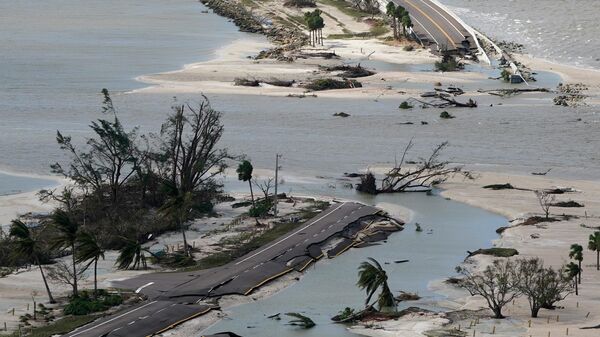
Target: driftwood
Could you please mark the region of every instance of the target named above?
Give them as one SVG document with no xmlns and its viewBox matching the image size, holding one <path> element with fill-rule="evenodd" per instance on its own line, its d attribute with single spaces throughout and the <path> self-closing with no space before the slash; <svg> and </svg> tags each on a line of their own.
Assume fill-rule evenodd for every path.
<svg viewBox="0 0 600 337">
<path fill-rule="evenodd" d="M 459 102 L 452 98 L 446 96 L 446 95 L 438 93 L 435 97 L 438 101 L 431 101 L 429 102 L 421 100 L 415 98 L 411 98 L 411 99 L 420 103 L 425 107 L 445 108 L 452 107 L 464 107 L 473 108 L 477 107 L 477 102 L 472 99 L 468 99 L 468 101 L 464 103 L 463 102 Z"/>
<path fill-rule="evenodd" d="M 477 91 L 480 93 L 487 93 L 491 95 L 503 97 L 514 95 L 527 92 L 551 92 L 549 89 L 545 88 L 513 88 L 509 89 L 497 89 L 483 90 L 481 89 Z"/>
</svg>

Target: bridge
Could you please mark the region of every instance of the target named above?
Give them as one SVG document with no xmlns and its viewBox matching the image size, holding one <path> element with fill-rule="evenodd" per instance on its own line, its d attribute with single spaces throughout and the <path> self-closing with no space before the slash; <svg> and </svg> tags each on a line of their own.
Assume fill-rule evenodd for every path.
<svg viewBox="0 0 600 337">
<path fill-rule="evenodd" d="M 445 51 L 458 54 L 466 54 L 477 53 L 479 48 L 478 43 L 473 35 L 472 30 L 457 17 L 436 1 L 430 0 L 391 0 L 398 6 L 402 6 L 409 12 L 413 25 L 413 31 L 419 41 L 424 45 L 432 46 L 433 51 L 438 52 Z"/>
</svg>

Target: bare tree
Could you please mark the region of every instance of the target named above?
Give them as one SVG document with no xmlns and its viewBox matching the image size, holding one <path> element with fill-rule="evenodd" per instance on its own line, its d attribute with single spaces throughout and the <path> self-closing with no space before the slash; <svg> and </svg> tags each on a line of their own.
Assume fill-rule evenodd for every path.
<svg viewBox="0 0 600 337">
<path fill-rule="evenodd" d="M 270 195 L 270 190 L 274 187 L 275 183 L 274 178 L 270 177 L 261 181 L 254 180 L 253 182 L 255 186 L 261 190 L 264 196 L 264 200 L 267 201 L 271 198 Z"/>
<path fill-rule="evenodd" d="M 73 268 L 73 266 L 69 264 L 64 261 L 60 261 L 52 266 L 47 267 L 48 272 L 47 276 L 51 283 L 58 284 L 64 284 L 73 287 L 82 280 L 86 279 L 86 273 L 87 268 Z"/>
<path fill-rule="evenodd" d="M 500 319 L 505 317 L 502 314 L 502 310 L 505 305 L 511 302 L 521 294 L 517 287 L 520 282 L 518 273 L 514 273 L 515 264 L 509 260 L 495 260 L 491 265 L 487 266 L 485 270 L 481 273 L 472 273 L 469 269 L 462 267 L 456 267 L 457 271 L 464 276 L 459 285 L 466 290 L 473 296 L 479 295 L 483 297 L 494 314 L 494 318 Z"/>
<path fill-rule="evenodd" d="M 550 267 L 544 267 L 542 259 L 536 258 L 531 258 L 529 259 L 523 259 L 518 261 L 514 272 L 518 274 L 515 278 L 521 280 L 517 285 L 519 292 L 523 294 L 528 300 L 531 312 L 531 317 L 536 318 L 541 308 L 553 308 L 555 303 L 564 299 L 573 292 L 573 283 L 565 274 Z"/>
<path fill-rule="evenodd" d="M 451 166 L 450 162 L 440 160 L 440 156 L 443 150 L 448 146 L 448 142 L 444 142 L 436 146 L 428 158 L 420 158 L 416 163 L 409 165 L 405 163 L 406 156 L 415 143 L 411 140 L 404 149 L 402 156 L 399 162 L 396 160 L 393 168 L 388 171 L 383 179 L 379 189 L 372 189 L 375 183 L 373 174 L 368 174 L 362 177 L 361 182 L 357 187 L 358 190 L 373 194 L 380 193 L 386 193 L 403 192 L 412 188 L 423 187 L 425 191 L 429 189 L 434 185 L 444 182 L 449 177 L 455 174 L 461 174 L 467 178 L 473 178 L 470 172 L 466 171 L 460 166 Z"/>
<path fill-rule="evenodd" d="M 555 196 L 552 194 L 550 194 L 545 191 L 536 190 L 534 192 L 537 198 L 539 204 L 542 209 L 543 213 L 545 214 L 545 218 L 547 219 L 549 218 L 550 210 L 555 201 Z"/>
</svg>

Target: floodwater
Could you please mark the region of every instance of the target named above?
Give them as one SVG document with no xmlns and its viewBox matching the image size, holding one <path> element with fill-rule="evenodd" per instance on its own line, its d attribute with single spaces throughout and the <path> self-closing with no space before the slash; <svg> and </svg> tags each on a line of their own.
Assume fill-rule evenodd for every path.
<svg viewBox="0 0 600 337">
<path fill-rule="evenodd" d="M 435 310 L 440 310 L 435 303 L 445 298 L 428 289 L 428 282 L 441 279 L 454 274 L 454 267 L 461 263 L 467 251 L 489 246 L 496 237 L 495 229 L 506 224 L 506 219 L 483 210 L 435 196 L 427 196 L 421 193 L 397 195 L 362 196 L 349 190 L 338 190 L 332 193 L 340 197 L 351 198 L 370 204 L 384 204 L 392 208 L 396 205 L 402 205 L 414 212 L 413 220 L 405 226 L 405 230 L 394 234 L 388 238 L 387 242 L 377 246 L 350 250 L 332 260 L 323 259 L 306 271 L 301 281 L 268 298 L 232 308 L 229 315 L 203 333 L 214 333 L 224 331 L 231 331 L 243 336 L 262 336 L 266 337 L 289 336 L 319 337 L 324 336 L 354 336 L 341 325 L 333 324 L 329 319 L 346 307 L 361 309 L 364 305 L 365 293 L 356 287 L 358 265 L 368 257 L 373 257 L 381 263 L 388 274 L 390 287 L 394 293 L 405 291 L 416 292 L 423 298 L 419 301 L 403 303 L 400 308 L 418 306 Z M 299 312 L 311 318 L 318 324 L 310 330 L 300 329 L 287 325 L 289 318 L 285 316 L 285 312 Z M 315 193 L 320 188 L 318 184 L 303 184 L 304 188 L 315 189 Z M 273 320 L 266 317 L 280 312 L 283 320 Z M 415 232 L 415 222 L 421 223 L 424 232 Z M 392 262 L 406 259 L 408 263 L 396 264 Z"/>
</svg>

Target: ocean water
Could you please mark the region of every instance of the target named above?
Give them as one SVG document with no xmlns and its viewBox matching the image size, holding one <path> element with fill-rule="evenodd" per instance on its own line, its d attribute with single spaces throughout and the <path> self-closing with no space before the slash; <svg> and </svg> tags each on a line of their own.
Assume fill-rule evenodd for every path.
<svg viewBox="0 0 600 337">
<path fill-rule="evenodd" d="M 485 34 L 497 40 L 504 40 L 517 42 L 524 45 L 526 53 L 553 61 L 582 67 L 600 69 L 600 39 L 600 27 L 597 23 L 597 18 L 600 11 L 600 2 L 596 0 L 508 0 L 504 1 L 482 0 L 440 0 L 461 17 L 464 21 Z"/>
<path fill-rule="evenodd" d="M 51 163 L 64 159 L 55 142 L 56 129 L 69 134 L 80 144 L 88 134 L 90 121 L 100 117 L 101 87 L 110 89 L 123 122 L 129 127 L 140 126 L 143 132 L 156 131 L 170 110 L 173 95 L 152 95 L 127 92 L 143 85 L 133 79 L 139 75 L 179 69 L 185 64 L 212 58 L 216 49 L 238 38 L 265 39 L 259 36 L 241 33 L 228 21 L 211 13 L 203 13 L 204 7 L 194 0 L 105 0 L 76 1 L 72 0 L 16 1 L 0 0 L 0 169 L 29 173 L 47 174 Z M 295 98 L 234 95 L 210 95 L 214 107 L 224 112 L 225 133 L 222 144 L 237 153 L 247 154 L 259 168 L 271 168 L 275 152 L 283 153 L 284 174 L 338 177 L 341 173 L 363 169 L 372 164 L 391 162 L 412 137 L 416 145 L 410 157 L 424 156 L 435 145 L 444 141 L 450 142 L 445 159 L 487 169 L 499 168 L 530 172 L 553 168 L 552 174 L 591 178 L 600 178 L 600 157 L 596 149 L 600 138 L 600 119 L 594 107 L 566 108 L 553 106 L 548 96 L 529 95 L 525 98 L 506 100 L 490 96 L 479 97 L 479 109 L 454 109 L 455 120 L 439 120 L 440 109 L 397 110 L 398 102 L 394 100 Z M 571 7 L 573 2 L 548 0 L 531 17 L 547 17 L 558 4 Z M 561 79 L 545 75 L 544 86 L 553 87 Z M 462 2 L 475 13 L 483 1 Z M 560 31 L 568 30 L 567 20 L 554 20 Z M 331 114 L 342 111 L 350 113 L 350 118 L 336 118 Z M 199 99 L 198 95 L 180 95 L 180 100 Z M 460 0 L 447 0 L 449 4 L 460 9 Z M 464 88 L 477 90 L 477 84 L 467 83 Z M 554 48 L 554 42 L 546 41 L 547 48 Z M 595 42 L 582 48 L 593 48 Z M 401 91 L 402 83 L 394 84 Z M 400 125 L 411 121 L 414 125 Z"/>
</svg>

